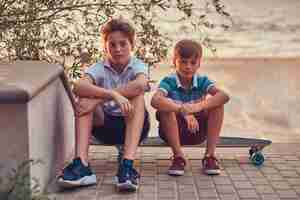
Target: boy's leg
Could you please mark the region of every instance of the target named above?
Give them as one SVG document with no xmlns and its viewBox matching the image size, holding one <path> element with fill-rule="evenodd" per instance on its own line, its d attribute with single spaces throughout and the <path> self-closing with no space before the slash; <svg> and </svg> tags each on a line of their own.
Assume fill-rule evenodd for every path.
<svg viewBox="0 0 300 200">
<path fill-rule="evenodd" d="M 160 127 L 163 134 L 163 136 L 172 150 L 174 155 L 172 159 L 172 163 L 168 170 L 168 174 L 172 176 L 180 176 L 184 174 L 184 170 L 186 163 L 186 162 L 184 158 L 184 154 L 181 148 L 181 144 L 180 140 L 179 131 L 180 131 L 178 121 L 175 113 L 173 112 L 160 112 L 159 115 Z"/>
<path fill-rule="evenodd" d="M 207 144 L 206 155 L 216 156 L 215 155 L 216 146 L 219 138 L 219 137 L 222 126 L 224 114 L 224 106 L 220 106 L 209 110 L 208 113 L 208 128 L 207 133 L 208 131 L 207 140 Z"/>
<path fill-rule="evenodd" d="M 58 179 L 58 184 L 64 187 L 74 187 L 91 185 L 96 184 L 97 180 L 96 179 L 96 175 L 93 173 L 88 164 L 88 155 L 89 141 L 91 129 L 93 122 L 94 111 L 82 116 L 76 116 L 75 119 L 75 157 L 72 162 L 68 164 L 68 166 L 63 169 L 63 173 Z M 98 123 L 103 124 L 103 115 L 102 117 L 102 122 L 98 120 Z"/>
<path fill-rule="evenodd" d="M 124 153 L 123 158 L 120 163 L 118 171 L 116 178 L 117 182 L 116 183 L 117 189 L 121 191 L 123 190 L 130 191 L 136 191 L 138 187 L 138 183 L 139 175 L 137 171 L 133 167 L 133 162 L 140 139 L 144 123 L 145 117 L 145 104 L 143 95 L 139 95 L 131 100 L 131 103 L 133 107 L 133 113 L 129 116 L 124 117 L 126 125 L 125 135 L 124 148 Z"/>
<path fill-rule="evenodd" d="M 129 116 L 125 117 L 126 127 L 125 135 L 124 150 L 124 157 L 125 159 L 134 160 L 136 151 L 140 140 L 141 134 L 143 128 L 145 116 L 145 103 L 143 94 L 138 96 L 130 100 L 133 107 L 133 113 Z"/>
<path fill-rule="evenodd" d="M 215 108 L 208 111 L 208 120 L 207 141 L 207 146 L 205 155 L 203 159 L 202 160 L 203 171 L 205 174 L 212 175 L 216 175 L 220 174 L 220 167 L 218 163 L 218 161 L 215 155 L 216 145 L 218 141 L 222 125 L 224 112 L 224 106 L 220 106 Z"/>
<path fill-rule="evenodd" d="M 184 156 L 183 152 L 181 148 L 179 133 L 179 129 L 177 120 L 176 115 L 174 112 L 159 112 L 159 116 L 160 126 L 165 137 L 173 152 L 175 158 L 176 157 L 182 157 Z"/>
<path fill-rule="evenodd" d="M 102 109 L 100 106 L 96 106 L 95 111 L 82 116 L 75 117 L 75 129 L 76 133 L 75 144 L 75 157 L 80 157 L 83 163 L 87 166 L 88 164 L 88 159 L 89 141 L 93 124 L 93 122 L 95 122 L 95 126 L 99 126 L 103 125 L 104 121 L 104 114 Z"/>
</svg>

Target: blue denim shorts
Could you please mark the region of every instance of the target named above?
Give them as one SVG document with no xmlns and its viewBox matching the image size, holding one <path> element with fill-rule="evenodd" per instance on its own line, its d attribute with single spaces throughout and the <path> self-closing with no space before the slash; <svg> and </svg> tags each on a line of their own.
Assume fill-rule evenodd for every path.
<svg viewBox="0 0 300 200">
<path fill-rule="evenodd" d="M 99 127 L 93 127 L 92 132 L 93 136 L 98 140 L 105 144 L 113 145 L 120 144 L 124 144 L 125 140 L 125 135 L 126 125 L 125 120 L 123 116 L 114 116 L 107 113 L 104 113 L 104 125 Z M 150 127 L 149 114 L 146 110 L 145 115 L 144 122 L 140 140 L 141 143 L 145 138 L 147 138 Z"/>
</svg>

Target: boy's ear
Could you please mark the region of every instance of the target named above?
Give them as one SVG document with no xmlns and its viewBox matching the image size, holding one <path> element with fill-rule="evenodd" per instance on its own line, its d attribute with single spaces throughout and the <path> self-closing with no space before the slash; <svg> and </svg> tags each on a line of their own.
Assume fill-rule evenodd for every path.
<svg viewBox="0 0 300 200">
<path fill-rule="evenodd" d="M 130 42 L 131 46 L 131 50 L 132 52 L 135 48 L 135 44 L 136 46 L 135 38 L 132 42 L 131 44 Z"/>
<path fill-rule="evenodd" d="M 172 60 L 174 67 L 176 63 L 176 59 L 173 55 L 173 60 Z"/>
<path fill-rule="evenodd" d="M 102 49 L 103 49 L 105 53 L 107 53 L 106 42 L 104 42 L 100 45 L 102 45 Z"/>
</svg>

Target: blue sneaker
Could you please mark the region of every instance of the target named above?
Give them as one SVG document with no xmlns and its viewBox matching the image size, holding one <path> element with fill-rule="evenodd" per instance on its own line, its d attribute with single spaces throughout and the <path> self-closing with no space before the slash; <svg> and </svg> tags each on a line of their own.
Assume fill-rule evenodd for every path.
<svg viewBox="0 0 300 200">
<path fill-rule="evenodd" d="M 68 166 L 64 168 L 61 176 L 59 176 L 57 182 L 61 187 L 68 188 L 83 186 L 93 185 L 97 183 L 96 175 L 92 172 L 89 166 L 85 166 L 82 162 L 80 158 L 75 158 Z"/>
<path fill-rule="evenodd" d="M 138 188 L 138 180 L 140 176 L 137 171 L 133 168 L 133 160 L 130 160 L 124 159 L 119 166 L 118 172 L 116 178 L 116 187 L 118 191 L 136 191 Z"/>
</svg>

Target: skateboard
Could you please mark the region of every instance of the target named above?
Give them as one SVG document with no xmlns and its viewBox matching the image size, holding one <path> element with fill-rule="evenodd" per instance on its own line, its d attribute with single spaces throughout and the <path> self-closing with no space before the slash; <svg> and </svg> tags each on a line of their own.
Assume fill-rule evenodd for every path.
<svg viewBox="0 0 300 200">
<path fill-rule="evenodd" d="M 217 147 L 226 148 L 242 148 L 246 147 L 250 148 L 249 151 L 249 158 L 252 163 L 256 166 L 259 166 L 263 164 L 265 159 L 263 154 L 262 151 L 264 148 L 272 143 L 272 141 L 264 139 L 249 138 L 235 137 L 227 137 L 221 136 L 217 145 Z M 160 147 L 168 145 L 159 137 L 149 137 L 144 141 L 142 142 L 140 146 L 145 147 Z M 206 143 L 201 143 L 203 144 L 189 145 L 182 145 L 185 147 L 205 147 Z"/>
</svg>

